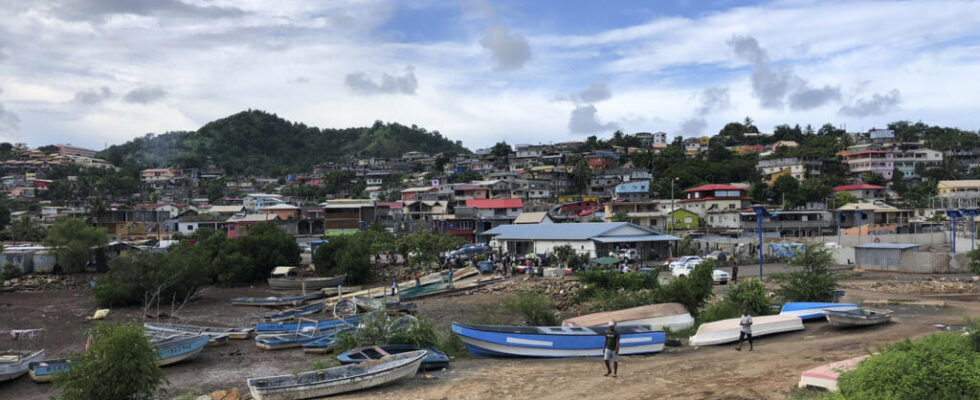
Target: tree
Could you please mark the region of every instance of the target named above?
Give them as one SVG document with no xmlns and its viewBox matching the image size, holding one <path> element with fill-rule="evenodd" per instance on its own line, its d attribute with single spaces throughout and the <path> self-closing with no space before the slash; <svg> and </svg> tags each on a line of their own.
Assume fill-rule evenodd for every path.
<svg viewBox="0 0 980 400">
<path fill-rule="evenodd" d="M 799 252 L 789 261 L 789 265 L 797 269 L 787 274 L 786 278 L 781 280 L 782 285 L 778 292 L 786 301 L 803 301 L 824 302 L 833 300 L 833 293 L 838 287 L 838 276 L 829 268 L 833 261 L 833 257 L 829 249 L 821 245 L 808 245 L 803 251 Z"/>
<path fill-rule="evenodd" d="M 836 193 L 834 200 L 834 207 L 838 208 L 846 204 L 855 203 L 859 201 L 854 195 L 849 192 L 845 191 L 841 191 Z"/>
<path fill-rule="evenodd" d="M 94 341 L 85 353 L 77 354 L 71 357 L 71 369 L 54 377 L 55 387 L 61 391 L 56 398 L 62 400 L 113 399 L 151 400 L 157 388 L 166 381 L 164 374 L 156 364 L 157 350 L 144 335 L 143 327 L 135 323 L 123 324 L 100 323 L 88 332 Z"/>
<path fill-rule="evenodd" d="M 863 179 L 864 183 L 871 185 L 883 186 L 887 185 L 887 182 L 883 175 L 873 172 L 869 172 L 864 174 Z"/>
<path fill-rule="evenodd" d="M 624 212 L 616 212 L 611 218 L 611 222 L 629 222 L 630 220 L 628 214 Z"/>
<path fill-rule="evenodd" d="M 357 284 L 368 282 L 372 276 L 370 258 L 372 254 L 369 242 L 361 232 L 349 235 L 334 236 L 328 239 L 327 243 L 320 245 L 313 256 L 313 260 L 318 275 L 324 276 L 346 274 L 348 283 Z"/>
<path fill-rule="evenodd" d="M 183 242 L 169 248 L 167 253 L 154 253 L 135 251 L 128 251 L 111 261 L 108 272 L 96 278 L 95 296 L 99 304 L 104 307 L 142 305 L 147 308 L 152 305 L 168 304 L 172 306 L 183 303 L 197 293 L 199 289 L 212 281 L 209 275 L 210 260 L 203 246 Z"/>
<path fill-rule="evenodd" d="M 789 209 L 799 206 L 806 199 L 801 199 L 799 193 L 799 182 L 791 175 L 783 175 L 778 177 L 774 183 L 773 189 L 774 195 L 774 200 L 782 203 L 784 208 Z"/>
<path fill-rule="evenodd" d="M 34 218 L 28 215 L 23 215 L 12 223 L 10 229 L 10 234 L 13 240 L 18 241 L 25 241 L 30 242 L 43 240 L 44 236 L 44 231 Z"/>
<path fill-rule="evenodd" d="M 576 193 L 581 194 L 586 192 L 592 178 L 592 172 L 587 162 L 583 157 L 569 157 L 569 163 L 572 167 L 571 176 L 571 181 L 572 185 L 570 189 L 571 193 Z"/>
<path fill-rule="evenodd" d="M 47 245 L 54 247 L 59 265 L 67 272 L 80 272 L 85 270 L 86 264 L 95 255 L 96 249 L 106 246 L 108 242 L 108 235 L 103 231 L 86 223 L 82 220 L 68 217 L 56 220 L 52 226 L 45 241 Z"/>
<path fill-rule="evenodd" d="M 660 297 L 657 302 L 678 302 L 685 305 L 687 309 L 692 315 L 697 316 L 707 302 L 713 295 L 714 282 L 713 275 L 713 271 L 716 265 L 714 260 L 706 260 L 696 266 L 692 272 L 687 276 L 673 279 L 666 285 L 662 287 Z"/>
<path fill-rule="evenodd" d="M 285 232 L 273 223 L 264 222 L 254 225 L 246 236 L 235 239 L 227 240 L 223 242 L 215 260 L 215 271 L 220 283 L 243 283 L 261 281 L 266 280 L 275 266 L 292 265 L 298 265 L 300 261 L 300 249 L 293 236 Z M 249 261 L 240 264 L 244 259 Z"/>
</svg>

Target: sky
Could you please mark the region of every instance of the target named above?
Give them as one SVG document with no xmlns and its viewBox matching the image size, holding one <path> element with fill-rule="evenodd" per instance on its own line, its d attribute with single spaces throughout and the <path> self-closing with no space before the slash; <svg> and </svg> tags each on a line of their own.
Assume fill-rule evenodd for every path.
<svg viewBox="0 0 980 400">
<path fill-rule="evenodd" d="M 368 126 L 377 120 L 422 126 L 476 150 L 503 140 L 513 144 L 555 143 L 623 132 L 662 132 L 683 136 L 714 135 L 725 123 L 751 117 L 763 132 L 779 124 L 833 124 L 854 132 L 885 127 L 890 121 L 907 120 L 974 130 L 980 127 L 980 5 L 971 1 L 699 1 L 389 0 L 5 0 L 0 10 L 0 141 L 24 142 L 31 146 L 63 143 L 99 149 L 149 133 L 196 129 L 210 121 L 248 109 L 266 110 L 293 121 L 324 128 Z"/>
</svg>

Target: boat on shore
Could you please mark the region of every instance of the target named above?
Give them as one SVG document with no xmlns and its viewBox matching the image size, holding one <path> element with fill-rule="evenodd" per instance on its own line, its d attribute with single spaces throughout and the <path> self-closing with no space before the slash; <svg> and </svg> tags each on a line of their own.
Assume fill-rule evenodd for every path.
<svg viewBox="0 0 980 400">
<path fill-rule="evenodd" d="M 734 318 L 702 324 L 695 335 L 690 337 L 689 342 L 690 346 L 698 346 L 713 345 L 737 342 L 741 328 L 740 324 L 741 318 Z M 802 319 L 796 316 L 788 315 L 753 316 L 752 335 L 756 337 L 804 329 Z"/>
<path fill-rule="evenodd" d="M 405 303 L 398 301 L 390 301 L 377 299 L 368 297 L 356 296 L 352 296 L 350 300 L 354 302 L 357 307 L 367 311 L 377 311 L 381 310 L 411 313 L 417 309 L 417 305 L 413 303 Z"/>
<path fill-rule="evenodd" d="M 324 288 L 340 286 L 345 282 L 346 275 L 339 275 L 331 277 L 306 277 L 286 276 L 268 279 L 270 289 L 277 290 L 320 290 Z"/>
<path fill-rule="evenodd" d="M 360 320 L 360 314 L 339 319 L 338 318 L 316 321 L 317 320 L 304 319 L 305 322 L 287 323 L 278 323 L 256 324 L 256 330 L 257 334 L 264 335 L 293 332 L 298 330 L 314 330 L 312 329 L 325 330 L 348 326 L 355 326 L 359 324 Z"/>
<path fill-rule="evenodd" d="M 855 369 L 859 363 L 867 359 L 870 355 L 863 355 L 849 359 L 835 362 L 813 368 L 802 372 L 798 387 L 803 389 L 812 388 L 816 388 L 823 389 L 827 391 L 838 391 L 838 380 L 841 373 Z"/>
<path fill-rule="evenodd" d="M 311 342 L 302 345 L 303 350 L 305 353 L 318 354 L 323 354 L 332 352 L 337 345 L 337 340 L 339 339 L 339 335 L 343 332 L 355 332 L 357 328 L 338 329 L 333 333 L 322 337 Z"/>
<path fill-rule="evenodd" d="M 261 316 L 262 320 L 266 322 L 276 322 L 290 320 L 300 316 L 304 316 L 320 312 L 325 308 L 326 304 L 325 302 L 316 302 L 311 304 L 299 307 L 288 309 L 273 313 L 267 314 Z"/>
<path fill-rule="evenodd" d="M 443 352 L 435 348 L 427 347 L 421 349 L 411 345 L 382 345 L 378 346 L 366 346 L 352 349 L 337 355 L 337 360 L 344 364 L 352 364 L 381 359 L 388 356 L 421 350 L 425 350 L 428 354 L 423 361 L 420 368 L 423 370 L 434 370 L 448 367 L 450 361 L 448 356 Z"/>
<path fill-rule="evenodd" d="M 780 315 L 796 316 L 805 321 L 819 319 L 824 319 L 824 310 L 843 311 L 856 309 L 859 307 L 855 304 L 845 303 L 809 302 L 791 302 L 783 305 L 780 312 Z"/>
<path fill-rule="evenodd" d="M 159 323 L 145 322 L 144 329 L 169 333 L 218 336 L 222 335 L 226 336 L 230 339 L 247 339 L 253 335 L 255 328 L 240 328 L 224 327 L 202 326 L 177 324 L 163 323 Z"/>
<path fill-rule="evenodd" d="M 869 308 L 858 308 L 851 310 L 828 310 L 824 311 L 825 316 L 830 326 L 840 328 L 846 328 L 870 326 L 888 323 L 891 319 L 893 311 L 889 310 Z"/>
<path fill-rule="evenodd" d="M 273 297 L 275 296 L 260 298 L 234 298 L 230 301 L 233 305 L 252 306 L 291 306 L 296 307 L 308 301 L 324 298 L 325 294 L 321 291 L 318 290 L 310 293 L 284 297 Z"/>
<path fill-rule="evenodd" d="M 295 374 L 247 379 L 247 384 L 252 397 L 257 400 L 292 400 L 316 398 L 365 389 L 389 383 L 415 375 L 426 356 L 426 351 L 421 350 L 392 356 L 368 363 L 347 365 Z"/>
<path fill-rule="evenodd" d="M 200 355 L 203 349 L 210 341 L 210 337 L 204 335 L 199 336 L 182 336 L 152 341 L 152 343 L 157 349 L 158 354 L 157 361 L 157 366 L 165 366 L 195 358 Z"/>
<path fill-rule="evenodd" d="M 69 367 L 69 361 L 65 358 L 61 358 L 57 359 L 51 359 L 33 362 L 29 363 L 29 376 L 34 382 L 41 383 L 46 383 L 51 382 L 55 374 L 68 371 Z"/>
<path fill-rule="evenodd" d="M 604 326 L 610 321 L 615 321 L 618 326 L 627 326 L 642 325 L 649 326 L 655 329 L 669 329 L 673 332 L 689 328 L 694 325 L 694 319 L 681 303 L 661 303 L 614 311 L 589 314 L 563 320 L 563 326 Z"/>
<path fill-rule="evenodd" d="M 40 361 L 44 359 L 45 349 L 33 351 L 13 350 L 0 351 L 0 382 L 13 380 L 28 372 L 30 362 Z"/>
<path fill-rule="evenodd" d="M 514 326 L 498 326 L 467 324 L 453 322 L 452 332 L 460 336 L 470 353 L 477 356 L 557 357 L 602 356 L 608 327 Z M 645 326 L 624 326 L 615 328 L 621 335 L 619 355 L 626 355 L 655 353 L 663 351 L 666 336 L 664 332 Z"/>
</svg>

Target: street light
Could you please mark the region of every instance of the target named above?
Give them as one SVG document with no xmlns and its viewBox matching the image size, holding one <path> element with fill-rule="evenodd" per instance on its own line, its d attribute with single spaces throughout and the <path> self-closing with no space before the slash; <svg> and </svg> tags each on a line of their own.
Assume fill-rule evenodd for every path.
<svg viewBox="0 0 980 400">
<path fill-rule="evenodd" d="M 673 215 L 675 210 L 674 195 L 674 185 L 678 178 L 679 177 L 674 177 L 671 181 L 671 211 L 668 217 L 670 221 L 670 232 L 673 233 L 674 229 L 674 224 Z"/>
<path fill-rule="evenodd" d="M 759 242 L 758 246 L 759 256 L 759 277 L 761 282 L 763 276 L 763 264 L 764 260 L 763 255 L 763 242 L 762 225 L 763 217 L 770 215 L 766 209 L 761 205 L 751 206 L 757 216 L 758 226 L 758 236 Z"/>
</svg>

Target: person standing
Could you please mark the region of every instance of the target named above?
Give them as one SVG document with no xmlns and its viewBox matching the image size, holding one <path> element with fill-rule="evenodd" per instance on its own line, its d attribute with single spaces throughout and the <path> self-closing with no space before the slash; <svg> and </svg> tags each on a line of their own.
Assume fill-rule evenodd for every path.
<svg viewBox="0 0 980 400">
<path fill-rule="evenodd" d="M 416 287 L 420 287 L 421 286 L 420 281 L 420 276 L 418 272 L 417 271 L 414 275 L 414 279 L 415 281 Z"/>
<path fill-rule="evenodd" d="M 391 295 L 394 296 L 396 295 L 397 283 L 396 281 L 393 281 L 391 287 Z"/>
<path fill-rule="evenodd" d="M 453 269 L 450 269 L 448 275 L 448 284 L 449 288 L 453 288 L 453 277 L 454 273 Z"/>
<path fill-rule="evenodd" d="M 608 328 L 605 337 L 605 344 L 603 354 L 604 362 L 608 372 L 603 376 L 609 376 L 611 373 L 613 377 L 617 377 L 618 373 L 618 354 L 620 343 L 620 334 L 615 330 L 615 321 L 609 321 Z M 610 363 L 612 363 L 612 368 L 610 368 Z"/>
<path fill-rule="evenodd" d="M 753 351 L 752 327 L 753 321 L 747 309 L 743 309 L 743 314 L 740 323 L 741 328 L 740 331 L 738 344 L 736 348 L 737 351 L 741 351 L 742 344 L 744 340 L 747 340 L 750 346 L 749 351 Z"/>
</svg>

